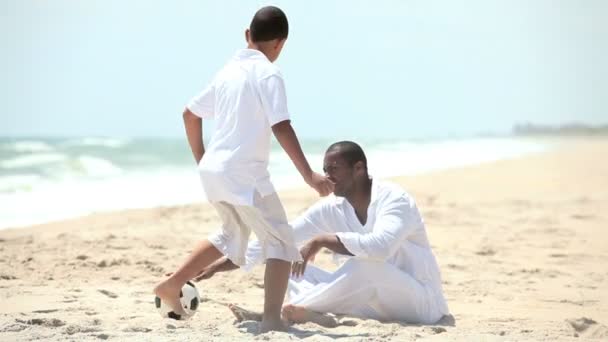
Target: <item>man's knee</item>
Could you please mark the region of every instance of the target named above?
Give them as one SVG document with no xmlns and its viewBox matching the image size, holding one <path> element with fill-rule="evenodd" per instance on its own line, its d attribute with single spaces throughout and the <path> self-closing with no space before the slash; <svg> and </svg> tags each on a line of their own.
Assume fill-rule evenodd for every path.
<svg viewBox="0 0 608 342">
<path fill-rule="evenodd" d="M 363 259 L 357 258 L 351 258 L 346 261 L 339 271 L 345 274 L 350 278 L 357 280 L 366 281 L 366 282 L 370 280 L 370 277 L 374 278 L 377 273 L 382 272 L 389 266 L 386 262 L 382 262 Z"/>
</svg>

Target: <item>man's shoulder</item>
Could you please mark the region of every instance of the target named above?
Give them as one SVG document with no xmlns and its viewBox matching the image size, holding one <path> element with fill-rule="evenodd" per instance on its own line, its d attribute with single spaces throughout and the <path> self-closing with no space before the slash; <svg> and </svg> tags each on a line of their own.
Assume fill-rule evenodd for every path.
<svg viewBox="0 0 608 342">
<path fill-rule="evenodd" d="M 404 187 L 397 183 L 385 180 L 379 180 L 377 181 L 375 180 L 378 191 L 378 195 L 382 196 L 399 197 L 403 197 L 410 198 L 412 197 Z"/>
<path fill-rule="evenodd" d="M 309 208 L 308 213 L 311 214 L 327 214 L 339 210 L 342 205 L 344 198 L 336 196 L 332 194 L 328 196 L 323 198 L 322 198 L 316 202 Z"/>
<path fill-rule="evenodd" d="M 376 183 L 377 189 L 376 197 L 378 201 L 385 204 L 394 203 L 401 203 L 409 207 L 417 206 L 413 197 L 404 187 L 399 184 L 392 182 L 383 180 Z"/>
</svg>

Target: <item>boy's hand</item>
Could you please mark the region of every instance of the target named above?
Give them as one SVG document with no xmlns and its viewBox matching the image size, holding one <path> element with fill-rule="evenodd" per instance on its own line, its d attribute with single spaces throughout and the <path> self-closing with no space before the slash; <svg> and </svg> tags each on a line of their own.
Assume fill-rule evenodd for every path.
<svg viewBox="0 0 608 342">
<path fill-rule="evenodd" d="M 319 193 L 319 195 L 323 197 L 328 195 L 333 192 L 334 188 L 334 183 L 326 177 L 313 171 L 310 181 L 309 180 L 309 185 Z"/>
</svg>

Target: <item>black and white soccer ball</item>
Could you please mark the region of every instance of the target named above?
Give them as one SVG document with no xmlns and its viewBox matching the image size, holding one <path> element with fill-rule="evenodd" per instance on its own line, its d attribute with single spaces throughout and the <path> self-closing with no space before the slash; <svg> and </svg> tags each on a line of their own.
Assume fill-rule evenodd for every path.
<svg viewBox="0 0 608 342">
<path fill-rule="evenodd" d="M 180 292 L 180 301 L 184 310 L 186 313 L 186 315 L 182 315 L 175 313 L 171 307 L 167 304 L 161 301 L 161 299 L 157 296 L 155 296 L 155 306 L 161 315 L 161 316 L 165 318 L 169 318 L 177 320 L 183 320 L 188 319 L 194 315 L 201 301 L 199 293 L 195 286 L 192 282 L 188 281 L 182 288 Z"/>
</svg>

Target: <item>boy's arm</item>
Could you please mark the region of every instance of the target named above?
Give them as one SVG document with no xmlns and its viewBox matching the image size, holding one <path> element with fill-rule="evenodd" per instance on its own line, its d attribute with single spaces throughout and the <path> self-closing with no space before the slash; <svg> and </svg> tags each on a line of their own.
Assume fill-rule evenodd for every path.
<svg viewBox="0 0 608 342">
<path fill-rule="evenodd" d="M 187 138 L 194 157 L 197 163 L 198 164 L 202 158 L 205 151 L 203 143 L 202 124 L 202 119 L 194 114 L 187 108 L 183 111 L 183 117 Z"/>
<path fill-rule="evenodd" d="M 328 196 L 333 190 L 333 183 L 323 176 L 317 173 L 312 171 L 308 162 L 303 153 L 296 135 L 291 125 L 290 120 L 284 120 L 272 126 L 272 130 L 277 140 L 288 155 L 303 178 L 306 183 L 312 187 L 322 196 Z"/>
</svg>

